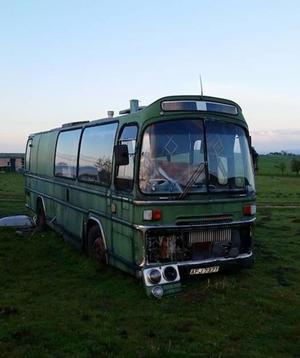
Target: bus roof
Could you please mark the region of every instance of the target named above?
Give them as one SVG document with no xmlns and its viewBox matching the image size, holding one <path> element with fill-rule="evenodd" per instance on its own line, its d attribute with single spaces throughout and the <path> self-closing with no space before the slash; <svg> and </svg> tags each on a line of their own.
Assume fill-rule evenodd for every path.
<svg viewBox="0 0 300 358">
<path fill-rule="evenodd" d="M 233 118 L 247 127 L 241 108 L 238 104 L 233 101 L 227 99 L 209 96 L 191 95 L 175 95 L 171 96 L 166 96 L 158 99 L 149 105 L 144 107 L 138 107 L 138 100 L 133 100 L 136 108 L 134 112 L 130 112 L 131 109 L 120 111 L 122 113 L 127 113 L 114 117 L 109 117 L 88 121 L 72 122 L 63 124 L 59 127 L 41 132 L 31 134 L 30 136 L 42 133 L 90 126 L 99 123 L 111 122 L 115 120 L 119 121 L 121 125 L 125 123 L 132 122 L 146 121 L 147 119 L 164 115 L 177 113 L 188 114 L 200 112 L 207 112 L 213 115 L 219 115 Z"/>
</svg>

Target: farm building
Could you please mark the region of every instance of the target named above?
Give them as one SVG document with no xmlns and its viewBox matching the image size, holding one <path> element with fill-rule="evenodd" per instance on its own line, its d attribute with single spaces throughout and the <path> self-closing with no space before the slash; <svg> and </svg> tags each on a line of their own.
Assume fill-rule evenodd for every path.
<svg viewBox="0 0 300 358">
<path fill-rule="evenodd" d="M 0 153 L 0 171 L 12 171 L 10 172 L 18 171 L 22 171 L 24 167 L 24 157 L 25 157 L 24 153 Z"/>
</svg>

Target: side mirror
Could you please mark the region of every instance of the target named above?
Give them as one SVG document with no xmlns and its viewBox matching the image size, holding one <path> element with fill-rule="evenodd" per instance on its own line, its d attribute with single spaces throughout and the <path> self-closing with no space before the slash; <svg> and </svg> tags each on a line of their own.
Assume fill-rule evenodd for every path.
<svg viewBox="0 0 300 358">
<path fill-rule="evenodd" d="M 115 163 L 117 166 L 124 165 L 128 165 L 129 163 L 129 159 L 128 146 L 123 144 L 118 144 L 114 146 L 115 162 Z"/>
</svg>

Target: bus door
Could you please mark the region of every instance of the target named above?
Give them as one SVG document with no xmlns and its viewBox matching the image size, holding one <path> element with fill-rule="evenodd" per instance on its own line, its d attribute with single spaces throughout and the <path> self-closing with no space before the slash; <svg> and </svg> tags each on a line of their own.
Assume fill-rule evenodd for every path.
<svg viewBox="0 0 300 358">
<path fill-rule="evenodd" d="M 134 237 L 132 229 L 133 215 L 132 197 L 133 181 L 134 167 L 136 147 L 136 140 L 138 129 L 137 125 L 135 123 L 126 125 L 121 129 L 118 144 L 125 145 L 128 147 L 128 151 L 129 159 L 128 164 L 124 165 L 116 166 L 114 185 L 116 190 L 112 202 L 112 218 L 113 224 L 112 228 L 113 246 L 114 254 L 121 257 L 127 261 L 132 262 L 134 261 Z"/>
</svg>

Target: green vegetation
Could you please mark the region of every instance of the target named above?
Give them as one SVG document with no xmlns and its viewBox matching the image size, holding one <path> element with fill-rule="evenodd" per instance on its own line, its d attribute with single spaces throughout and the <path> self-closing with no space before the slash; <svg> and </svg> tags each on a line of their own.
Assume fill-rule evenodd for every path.
<svg viewBox="0 0 300 358">
<path fill-rule="evenodd" d="M 299 175 L 300 169 L 300 159 L 293 158 L 291 161 L 291 168 L 292 172 L 294 172 L 298 175 Z"/>
<path fill-rule="evenodd" d="M 300 156 L 290 155 L 282 155 L 276 154 L 278 155 L 260 155 L 258 161 L 259 175 L 286 175 L 295 176 L 296 172 L 292 168 L 292 161 L 300 161 Z"/>
<path fill-rule="evenodd" d="M 212 275 L 184 281 L 184 292 L 178 296 L 166 297 L 159 301 L 147 298 L 139 281 L 110 267 L 97 268 L 88 258 L 73 249 L 52 231 L 36 232 L 27 236 L 19 236 L 12 230 L 0 229 L 0 280 L 1 284 L 0 307 L 0 357 L 125 357 L 129 356 L 146 357 L 295 357 L 299 356 L 300 346 L 299 338 L 300 334 L 300 208 L 289 209 L 285 208 L 278 209 L 262 208 L 258 210 L 258 218 L 254 233 L 256 262 L 254 268 L 234 273 Z M 260 204 L 300 204 L 300 178 L 284 176 L 265 176 L 257 176 L 258 199 Z M 0 174 L 0 216 L 15 213 L 24 213 L 22 175 Z M 273 168 L 271 164 L 265 165 L 260 159 L 259 166 L 263 173 L 268 173 L 268 168 Z"/>
<path fill-rule="evenodd" d="M 298 157 L 287 155 L 264 155 L 259 157 L 258 167 L 259 167 L 258 175 L 256 177 L 257 197 L 259 205 L 300 205 L 300 177 L 292 172 L 291 164 L 293 160 L 297 160 Z M 284 163 L 286 170 L 284 171 L 284 175 L 281 175 L 281 163 Z"/>
<path fill-rule="evenodd" d="M 258 175 L 256 178 L 256 185 L 257 193 L 258 205 L 266 205 L 270 204 L 275 205 L 300 205 L 300 177 L 274 176 L 262 176 Z"/>
<path fill-rule="evenodd" d="M 26 213 L 24 202 L 24 180 L 22 174 L 12 173 L 6 173 L 0 172 L 0 217 L 8 215 L 18 214 L 22 214 Z"/>
</svg>

